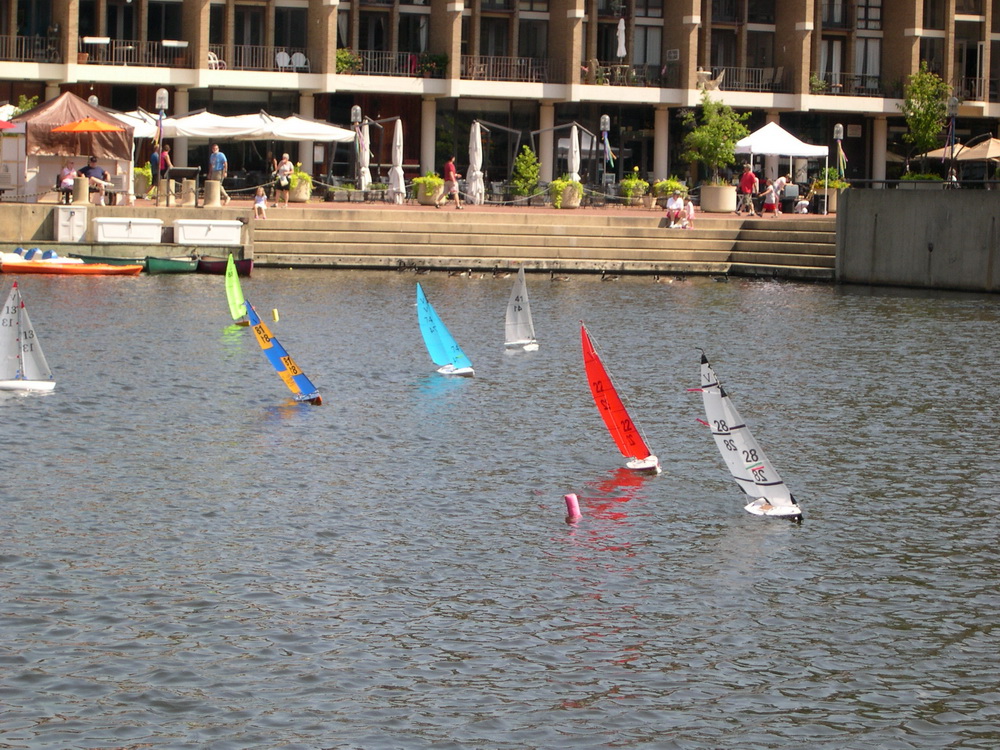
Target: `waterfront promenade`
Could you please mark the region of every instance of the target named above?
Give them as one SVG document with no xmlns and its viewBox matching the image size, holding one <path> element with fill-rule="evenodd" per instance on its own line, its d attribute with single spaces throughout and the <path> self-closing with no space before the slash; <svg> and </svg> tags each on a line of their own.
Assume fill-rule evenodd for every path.
<svg viewBox="0 0 1000 750">
<path fill-rule="evenodd" d="M 56 243 L 57 208 L 52 204 L 0 204 L 0 249 L 46 243 L 62 254 L 71 252 L 122 257 L 137 255 L 174 255 L 192 252 L 191 247 L 174 245 L 171 227 L 176 220 L 243 222 L 240 252 L 262 266 L 386 268 L 406 266 L 448 269 L 489 269 L 522 266 L 529 270 L 577 272 L 730 274 L 832 281 L 835 263 L 836 217 L 784 214 L 777 217 L 751 218 L 698 212 L 693 229 L 669 229 L 663 209 L 611 204 L 567 210 L 549 206 L 464 204 L 462 211 L 449 204 L 439 209 L 410 202 L 399 205 L 377 202 L 312 201 L 267 208 L 267 220 L 253 219 L 252 201 L 237 197 L 226 207 L 161 206 L 143 199 L 130 206 L 87 206 L 87 231 L 79 243 Z M 163 245 L 146 245 L 97 243 L 92 226 L 94 219 L 157 219 L 164 224 Z M 197 253 L 212 254 L 212 248 L 196 248 Z"/>
</svg>

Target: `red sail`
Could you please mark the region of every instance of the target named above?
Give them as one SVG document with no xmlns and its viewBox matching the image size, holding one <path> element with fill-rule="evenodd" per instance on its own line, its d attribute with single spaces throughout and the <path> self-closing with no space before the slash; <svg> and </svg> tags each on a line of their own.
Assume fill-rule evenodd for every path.
<svg viewBox="0 0 1000 750">
<path fill-rule="evenodd" d="M 581 323 L 581 333 L 584 363 L 587 379 L 596 405 L 620 452 L 625 458 L 645 459 L 651 454 L 618 395 L 610 376 L 604 367 L 593 345 L 585 326 Z"/>
</svg>

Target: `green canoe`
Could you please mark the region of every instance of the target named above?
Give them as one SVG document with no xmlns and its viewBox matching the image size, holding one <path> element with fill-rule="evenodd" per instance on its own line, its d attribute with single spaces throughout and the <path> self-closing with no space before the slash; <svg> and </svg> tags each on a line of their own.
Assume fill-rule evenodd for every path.
<svg viewBox="0 0 1000 750">
<path fill-rule="evenodd" d="M 198 267 L 198 259 L 191 257 L 183 257 L 163 258 L 148 256 L 145 259 L 147 273 L 152 274 L 163 274 L 194 273 Z"/>
</svg>

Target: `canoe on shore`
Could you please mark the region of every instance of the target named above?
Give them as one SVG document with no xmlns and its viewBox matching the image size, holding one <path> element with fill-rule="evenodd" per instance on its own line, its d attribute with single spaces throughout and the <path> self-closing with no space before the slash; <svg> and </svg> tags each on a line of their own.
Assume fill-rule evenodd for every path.
<svg viewBox="0 0 1000 750">
<path fill-rule="evenodd" d="M 0 266 L 0 272 L 20 274 L 53 274 L 76 275 L 138 275 L 143 269 L 143 265 L 114 265 L 102 263 L 59 262 L 37 262 L 29 261 L 13 262 L 5 261 Z"/>
<path fill-rule="evenodd" d="M 146 271 L 150 274 L 164 274 L 193 273 L 198 270 L 199 262 L 198 258 L 189 256 L 166 258 L 147 256 L 145 260 Z"/>
<path fill-rule="evenodd" d="M 198 262 L 198 272 L 208 274 L 225 275 L 228 259 L 228 257 L 201 256 Z M 252 259 L 233 259 L 237 270 L 237 275 L 243 277 L 250 277 L 254 263 Z"/>
</svg>

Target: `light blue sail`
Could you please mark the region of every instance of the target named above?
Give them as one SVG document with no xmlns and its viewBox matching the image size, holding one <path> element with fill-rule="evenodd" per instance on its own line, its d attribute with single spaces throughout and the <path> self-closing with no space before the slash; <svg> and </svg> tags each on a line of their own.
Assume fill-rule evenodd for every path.
<svg viewBox="0 0 1000 750">
<path fill-rule="evenodd" d="M 474 375 L 472 364 L 427 299 L 420 284 L 416 283 L 417 305 L 419 326 L 432 361 L 441 368 L 437 371 L 443 374 Z"/>
<path fill-rule="evenodd" d="M 295 400 L 308 402 L 317 405 L 322 404 L 322 399 L 317 389 L 263 322 L 250 302 L 244 299 L 250 324 L 261 348 L 283 381 L 292 393 Z"/>
</svg>

